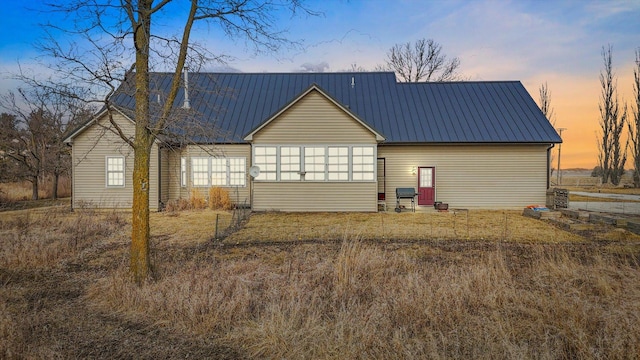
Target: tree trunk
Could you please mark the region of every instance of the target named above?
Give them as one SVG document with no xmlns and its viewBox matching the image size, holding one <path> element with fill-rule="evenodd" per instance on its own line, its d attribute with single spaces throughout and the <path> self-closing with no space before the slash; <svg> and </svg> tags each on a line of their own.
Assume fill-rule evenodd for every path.
<svg viewBox="0 0 640 360">
<path fill-rule="evenodd" d="M 133 191 L 132 218 L 132 237 L 130 253 L 130 270 L 137 284 L 141 284 L 148 278 L 150 269 L 149 252 L 149 243 L 150 233 L 149 220 L 150 216 L 149 203 L 149 173 L 150 155 L 148 151 L 145 151 L 144 146 L 137 146 L 134 152 Z M 146 139 L 140 139 L 142 142 Z"/>
<path fill-rule="evenodd" d="M 153 141 L 153 135 L 149 130 L 150 121 L 149 102 L 149 54 L 151 26 L 151 16 L 152 0 L 142 0 L 138 2 L 137 17 L 137 24 L 134 24 L 134 42 L 136 50 L 135 77 L 136 88 L 135 97 L 136 104 L 135 111 L 135 136 L 133 144 L 134 156 L 132 214 L 132 239 L 130 252 L 130 270 L 136 283 L 141 284 L 148 278 L 150 270 L 149 249 L 150 230 L 149 225 L 150 212 L 149 207 L 149 176 L 150 154 Z"/>
<path fill-rule="evenodd" d="M 60 176 L 56 171 L 53 176 L 52 195 L 52 199 L 55 200 L 59 199 L 58 198 L 58 188 L 59 176 Z"/>
<path fill-rule="evenodd" d="M 38 188 L 38 176 L 36 175 L 34 176 L 32 176 L 32 181 L 31 179 L 32 185 L 32 200 L 37 200 L 39 199 Z"/>
</svg>

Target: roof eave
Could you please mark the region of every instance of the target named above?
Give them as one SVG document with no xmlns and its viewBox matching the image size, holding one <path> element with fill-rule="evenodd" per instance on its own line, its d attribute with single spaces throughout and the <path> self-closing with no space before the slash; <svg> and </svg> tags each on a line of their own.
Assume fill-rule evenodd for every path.
<svg viewBox="0 0 640 360">
<path fill-rule="evenodd" d="M 68 136 L 63 139 L 63 143 L 68 144 L 72 144 L 74 138 L 83 132 L 94 123 L 98 121 L 104 115 L 109 112 L 109 108 L 105 107 L 93 116 L 88 120 L 76 127 Z M 125 118 L 133 123 L 135 121 L 128 116 L 123 112 L 124 111 L 119 110 L 117 106 L 111 106 L 111 108 L 116 111 L 120 114 Z"/>
</svg>

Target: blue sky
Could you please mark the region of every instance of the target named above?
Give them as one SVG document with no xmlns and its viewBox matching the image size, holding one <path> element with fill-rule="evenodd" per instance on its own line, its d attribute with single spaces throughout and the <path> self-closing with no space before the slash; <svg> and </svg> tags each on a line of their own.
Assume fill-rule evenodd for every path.
<svg viewBox="0 0 640 360">
<path fill-rule="evenodd" d="M 244 72 L 291 72 L 314 68 L 326 71 L 345 71 L 353 64 L 370 69 L 383 62 L 387 50 L 395 44 L 429 37 L 440 43 L 448 56 L 457 56 L 461 62 L 460 71 L 467 79 L 477 81 L 500 80 L 521 80 L 536 101 L 540 84 L 547 82 L 550 89 L 558 127 L 569 128 L 564 134 L 563 163 L 569 166 L 594 167 L 596 160 L 595 136 L 598 126 L 599 73 L 602 68 L 601 48 L 609 44 L 613 45 L 614 67 L 617 75 L 620 95 L 630 100 L 634 51 L 640 47 L 640 0 L 604 1 L 453 1 L 373 0 L 369 1 L 311 0 L 307 5 L 323 14 L 316 17 L 297 17 L 281 16 L 278 20 L 288 31 L 288 38 L 304 43 L 304 49 L 284 50 L 276 54 L 253 54 L 250 46 L 240 40 L 230 40 L 214 27 L 201 26 L 193 37 L 215 52 L 234 56 L 228 66 Z M 2 0 L 3 20 L 0 24 L 0 92 L 16 86 L 8 77 L 17 71 L 17 64 L 38 69 L 33 63 L 38 54 L 32 46 L 41 34 L 38 24 L 50 19 L 55 22 L 56 16 L 25 10 L 24 6 L 39 8 L 39 0 L 31 2 Z M 180 11 L 171 11 L 162 23 L 168 29 L 179 22 Z M 207 70 L 217 70 L 212 64 Z"/>
</svg>

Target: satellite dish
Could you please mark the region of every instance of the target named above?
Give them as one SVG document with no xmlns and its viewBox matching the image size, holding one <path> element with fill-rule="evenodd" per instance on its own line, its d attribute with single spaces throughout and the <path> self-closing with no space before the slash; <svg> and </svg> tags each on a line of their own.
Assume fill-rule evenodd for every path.
<svg viewBox="0 0 640 360">
<path fill-rule="evenodd" d="M 260 170 L 259 166 L 251 166 L 249 170 L 249 173 L 251 177 L 255 178 L 259 176 L 260 174 Z"/>
</svg>

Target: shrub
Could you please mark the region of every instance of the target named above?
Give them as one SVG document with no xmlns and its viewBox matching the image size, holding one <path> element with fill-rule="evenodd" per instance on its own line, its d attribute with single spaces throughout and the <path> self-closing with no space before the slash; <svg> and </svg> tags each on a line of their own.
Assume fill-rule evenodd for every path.
<svg viewBox="0 0 640 360">
<path fill-rule="evenodd" d="M 232 209 L 232 204 L 228 190 L 218 187 L 211 187 L 209 190 L 209 208 L 215 210 L 228 210 Z"/>
<path fill-rule="evenodd" d="M 178 199 L 167 202 L 165 209 L 168 212 L 173 212 L 187 210 L 191 208 L 191 205 L 188 199 L 180 198 Z"/>
<path fill-rule="evenodd" d="M 189 201 L 192 209 L 204 209 L 206 206 L 206 201 L 204 197 L 200 191 L 196 189 L 191 189 L 190 193 L 190 197 Z"/>
</svg>

